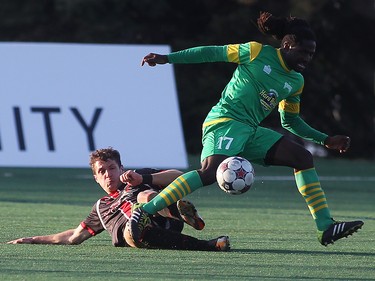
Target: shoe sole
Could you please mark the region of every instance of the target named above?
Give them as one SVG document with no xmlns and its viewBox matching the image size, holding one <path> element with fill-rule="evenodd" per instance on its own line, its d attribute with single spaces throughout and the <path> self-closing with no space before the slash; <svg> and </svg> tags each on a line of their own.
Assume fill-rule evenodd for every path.
<svg viewBox="0 0 375 281">
<path fill-rule="evenodd" d="M 180 215 L 185 222 L 197 230 L 202 230 L 205 226 L 203 219 L 199 216 L 197 211 L 192 203 L 188 201 L 184 200 L 179 200 L 177 203 L 177 208 L 180 214 Z"/>
</svg>

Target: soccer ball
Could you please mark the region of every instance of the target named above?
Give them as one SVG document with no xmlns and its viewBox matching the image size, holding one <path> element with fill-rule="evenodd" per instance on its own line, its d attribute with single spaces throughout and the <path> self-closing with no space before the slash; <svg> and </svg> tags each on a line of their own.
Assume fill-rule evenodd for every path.
<svg viewBox="0 0 375 281">
<path fill-rule="evenodd" d="M 241 194 L 249 190 L 254 182 L 254 170 L 252 165 L 247 159 L 237 156 L 226 158 L 220 165 L 217 170 L 216 177 L 218 184 L 221 189 L 227 193 L 235 195 Z"/>
</svg>

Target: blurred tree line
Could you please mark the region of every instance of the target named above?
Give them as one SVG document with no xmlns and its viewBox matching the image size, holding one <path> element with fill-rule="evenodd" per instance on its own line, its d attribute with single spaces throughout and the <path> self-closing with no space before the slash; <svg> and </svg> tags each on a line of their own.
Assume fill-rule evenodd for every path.
<svg viewBox="0 0 375 281">
<path fill-rule="evenodd" d="M 312 126 L 329 134 L 346 134 L 352 137 L 352 147 L 346 157 L 375 158 L 375 121 L 374 56 L 371 44 L 375 37 L 375 0 L 346 1 L 342 0 L 235 0 L 218 1 L 210 0 L 48 0 L 0 0 L 0 41 L 43 42 L 109 43 L 120 44 L 169 44 L 174 51 L 200 45 L 216 45 L 247 42 L 253 40 L 273 45 L 278 47 L 280 43 L 259 33 L 255 25 L 259 11 L 268 11 L 280 16 L 292 15 L 306 18 L 317 33 L 318 43 L 316 55 L 305 75 L 305 90 L 302 97 L 302 117 Z M 189 153 L 199 153 L 201 149 L 201 124 L 209 110 L 218 100 L 222 90 L 230 78 L 235 66 L 231 64 L 215 63 L 216 64 L 182 65 L 174 66 L 186 142 Z M 278 113 L 275 111 L 262 125 L 280 130 Z"/>
</svg>

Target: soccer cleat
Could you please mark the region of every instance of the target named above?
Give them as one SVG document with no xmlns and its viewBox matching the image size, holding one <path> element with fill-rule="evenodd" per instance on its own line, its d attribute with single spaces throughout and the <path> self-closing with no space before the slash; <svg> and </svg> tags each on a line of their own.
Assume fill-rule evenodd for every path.
<svg viewBox="0 0 375 281">
<path fill-rule="evenodd" d="M 362 221 L 358 221 L 344 222 L 334 221 L 334 222 L 327 230 L 318 232 L 318 239 L 321 244 L 325 246 L 329 245 L 327 244 L 332 244 L 336 241 L 344 237 L 348 237 L 348 236 L 353 234 L 359 230 L 363 226 L 364 222 Z"/>
<path fill-rule="evenodd" d="M 190 201 L 186 200 L 181 200 L 177 201 L 177 208 L 181 217 L 185 223 L 189 224 L 191 226 L 197 230 L 202 230 L 205 226 L 205 224 L 203 220 L 199 215 L 194 205 Z"/>
<path fill-rule="evenodd" d="M 213 247 L 216 251 L 230 251 L 230 241 L 228 236 L 220 236 L 220 237 L 208 241 L 209 245 Z"/>
<path fill-rule="evenodd" d="M 142 242 L 142 235 L 144 230 L 147 226 L 151 224 L 151 220 L 147 213 L 141 207 L 145 204 L 139 203 L 137 203 L 132 206 L 132 214 L 129 220 L 130 232 L 130 234 L 136 246 L 137 247 L 142 248 L 148 245 Z"/>
</svg>

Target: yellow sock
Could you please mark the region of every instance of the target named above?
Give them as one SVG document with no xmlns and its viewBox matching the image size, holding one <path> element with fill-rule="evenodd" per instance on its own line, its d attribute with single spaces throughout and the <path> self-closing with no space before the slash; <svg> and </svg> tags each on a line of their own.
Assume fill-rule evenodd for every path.
<svg viewBox="0 0 375 281">
<path fill-rule="evenodd" d="M 319 179 L 317 174 L 315 168 L 305 170 L 301 170 L 295 173 L 295 178 L 298 189 L 302 196 L 303 196 L 314 219 L 317 227 L 319 231 L 324 231 L 332 224 L 332 220 L 328 206 L 325 194 L 321 187 Z"/>
</svg>

